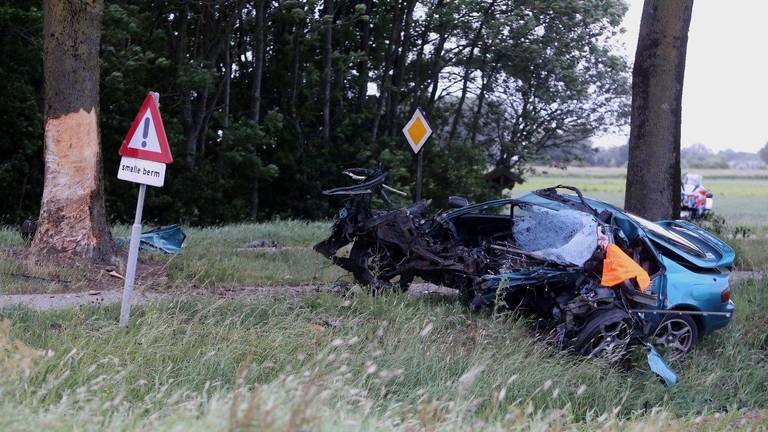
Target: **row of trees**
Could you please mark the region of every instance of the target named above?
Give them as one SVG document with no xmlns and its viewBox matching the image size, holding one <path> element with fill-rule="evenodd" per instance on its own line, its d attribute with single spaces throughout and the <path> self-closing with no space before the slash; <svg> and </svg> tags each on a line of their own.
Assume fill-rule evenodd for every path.
<svg viewBox="0 0 768 432">
<path fill-rule="evenodd" d="M 399 131 L 416 106 L 425 111 L 436 133 L 425 149 L 425 196 L 439 199 L 458 192 L 476 198 L 497 194 L 500 183 L 489 183 L 483 175 L 493 167 L 515 178 L 532 158 L 555 148 L 574 157 L 585 137 L 626 122 L 628 81 L 626 61 L 611 53 L 626 7 L 621 0 L 355 0 L 228 0 L 166 2 L 149 0 L 114 0 L 95 8 L 89 23 L 99 46 L 100 87 L 96 86 L 107 214 L 112 221 L 128 221 L 133 211 L 135 187 L 115 179 L 118 145 L 148 89 L 161 93 L 161 111 L 177 163 L 169 167 L 165 188 L 151 190 L 145 215 L 157 221 L 208 224 L 279 216 L 310 218 L 328 216 L 328 203 L 318 192 L 343 180 L 337 174 L 343 167 L 371 165 L 380 162 L 392 170 L 394 184 L 408 189 L 413 183 L 414 159 Z M 4 58 L 0 78 L 9 88 L 0 107 L 0 183 L 11 185 L 0 205 L 0 219 L 10 223 L 38 213 L 43 183 L 43 91 L 42 24 L 52 12 L 28 1 L 10 0 L 0 5 L 0 52 Z M 45 81 L 65 79 L 64 74 L 49 70 Z M 77 2 L 61 1 L 61 13 L 77 13 L 66 6 Z"/>
<path fill-rule="evenodd" d="M 698 143 L 693 145 L 681 148 L 681 169 L 724 169 L 733 168 L 737 169 L 765 167 L 768 163 L 768 144 L 756 153 L 742 152 L 729 149 L 716 152 L 710 149 L 703 144 Z M 553 151 L 547 152 L 542 160 L 554 166 L 566 166 L 566 164 L 581 166 L 608 167 L 626 167 L 629 157 L 628 144 L 606 147 L 592 147 L 590 143 L 585 142 L 580 160 L 574 161 L 569 153 L 562 152 L 558 149 Z"/>
</svg>

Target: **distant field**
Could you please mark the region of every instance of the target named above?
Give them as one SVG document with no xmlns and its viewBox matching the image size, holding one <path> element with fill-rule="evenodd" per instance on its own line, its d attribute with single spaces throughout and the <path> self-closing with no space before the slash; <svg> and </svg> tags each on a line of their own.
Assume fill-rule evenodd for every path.
<svg viewBox="0 0 768 432">
<path fill-rule="evenodd" d="M 622 167 L 569 167 L 565 170 L 543 166 L 535 166 L 534 169 L 544 175 L 562 175 L 570 177 L 626 177 L 626 168 Z M 689 169 L 682 172 L 701 174 L 705 179 L 710 178 L 756 178 L 768 180 L 768 170 L 764 169 L 747 169 L 743 170 L 729 169 Z"/>
<path fill-rule="evenodd" d="M 748 227 L 756 233 L 764 233 L 768 231 L 768 170 L 689 170 L 704 176 L 704 184 L 715 193 L 714 212 L 726 218 L 731 227 L 743 226 Z M 616 168 L 572 167 L 566 170 L 538 167 L 536 175 L 530 176 L 524 184 L 516 186 L 512 191 L 513 195 L 559 184 L 573 185 L 592 197 L 623 207 L 626 176 L 626 168 Z"/>
</svg>

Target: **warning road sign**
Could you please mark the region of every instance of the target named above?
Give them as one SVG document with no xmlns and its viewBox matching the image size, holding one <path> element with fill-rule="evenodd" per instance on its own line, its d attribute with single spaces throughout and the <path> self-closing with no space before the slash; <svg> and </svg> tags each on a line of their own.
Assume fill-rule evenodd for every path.
<svg viewBox="0 0 768 432">
<path fill-rule="evenodd" d="M 117 178 L 140 184 L 134 221 L 132 226 L 122 299 L 119 323 L 122 328 L 128 326 L 140 243 L 142 214 L 147 185 L 163 187 L 166 165 L 172 162 L 172 158 L 158 107 L 159 93 L 149 92 L 120 147 L 119 154 L 122 156 L 118 170 Z"/>
<path fill-rule="evenodd" d="M 426 119 L 418 108 L 410 120 L 405 126 L 402 131 L 411 147 L 414 153 L 418 154 L 426 140 L 432 135 L 432 130 Z"/>
<path fill-rule="evenodd" d="M 125 138 L 119 150 L 121 156 L 167 164 L 173 161 L 161 118 L 157 104 L 151 92 L 150 92 L 145 99 Z"/>
</svg>

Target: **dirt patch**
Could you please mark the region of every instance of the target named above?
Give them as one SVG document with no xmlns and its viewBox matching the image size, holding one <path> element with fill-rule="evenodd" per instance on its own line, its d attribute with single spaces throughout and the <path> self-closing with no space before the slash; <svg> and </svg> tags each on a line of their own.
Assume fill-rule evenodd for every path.
<svg viewBox="0 0 768 432">
<path fill-rule="evenodd" d="M 243 302 L 251 302 L 261 300 L 265 298 L 284 298 L 288 300 L 295 300 L 309 294 L 324 292 L 344 293 L 350 290 L 329 285 L 309 284 L 293 286 L 248 286 L 216 289 L 212 290 L 196 289 L 185 291 L 138 290 L 134 292 L 133 305 L 155 301 L 202 298 L 214 299 Z M 0 295 L 0 308 L 20 305 L 39 311 L 74 308 L 82 306 L 102 306 L 120 303 L 122 298 L 122 289 L 110 289 L 108 290 L 91 290 L 87 292 L 40 294 L 24 294 Z M 457 297 L 455 290 L 424 283 L 425 284 L 412 284 L 408 294 L 414 297 L 421 297 L 429 295 Z"/>
<path fill-rule="evenodd" d="M 96 264 L 67 260 L 59 262 L 52 258 L 42 261 L 30 258 L 28 249 L 15 249 L 0 252 L 0 258 L 5 264 L 0 277 L 0 281 L 5 281 L 4 291 L 8 293 L 29 292 L 29 286 L 37 287 L 40 291 L 56 293 L 81 293 L 91 291 L 107 291 L 121 289 L 124 283 L 125 265 L 125 251 L 115 259 L 115 264 Z M 166 266 L 150 257 L 141 257 L 138 262 L 136 287 L 168 285 L 168 272 Z"/>
</svg>

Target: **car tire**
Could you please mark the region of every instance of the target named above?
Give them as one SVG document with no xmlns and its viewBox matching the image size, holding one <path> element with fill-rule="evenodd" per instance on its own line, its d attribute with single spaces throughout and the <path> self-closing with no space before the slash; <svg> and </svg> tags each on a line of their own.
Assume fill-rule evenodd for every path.
<svg viewBox="0 0 768 432">
<path fill-rule="evenodd" d="M 655 329 L 651 336 L 651 341 L 654 346 L 665 359 L 669 361 L 676 361 L 683 357 L 695 347 L 699 340 L 699 330 L 697 325 L 691 315 L 667 315 L 659 324 Z"/>
<path fill-rule="evenodd" d="M 599 310 L 592 313 L 575 338 L 571 341 L 570 346 L 576 353 L 592 358 L 601 359 L 612 365 L 618 364 L 630 351 L 634 329 L 634 324 L 632 318 L 625 310 L 614 308 Z"/>
</svg>

